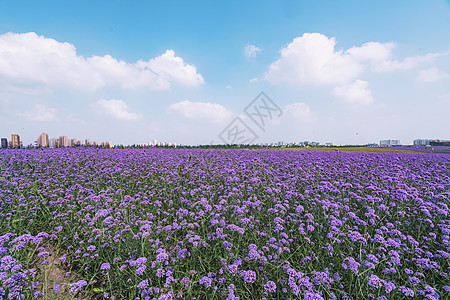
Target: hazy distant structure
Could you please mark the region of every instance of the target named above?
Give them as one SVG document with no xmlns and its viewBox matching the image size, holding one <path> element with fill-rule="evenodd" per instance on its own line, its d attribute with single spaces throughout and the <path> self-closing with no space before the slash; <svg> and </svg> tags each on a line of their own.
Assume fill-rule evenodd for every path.
<svg viewBox="0 0 450 300">
<path fill-rule="evenodd" d="M 104 141 L 106 142 L 102 142 L 101 145 L 103 147 L 112 148 L 112 142 L 110 141 Z"/>
<path fill-rule="evenodd" d="M 11 146 L 14 148 L 19 148 L 20 146 L 20 138 L 18 134 L 12 134 L 11 137 Z"/>
<path fill-rule="evenodd" d="M 52 147 L 56 147 L 54 148 L 58 147 L 58 141 L 60 141 L 56 138 L 53 138 L 49 139 L 49 146 Z"/>
<path fill-rule="evenodd" d="M 400 145 L 400 141 L 398 140 L 392 140 L 388 139 L 390 140 L 380 140 L 380 146 L 398 146 Z"/>
<path fill-rule="evenodd" d="M 73 139 L 70 139 L 70 146 L 81 146 L 83 145 L 83 141 L 81 141 L 75 138 L 71 138 Z"/>
<path fill-rule="evenodd" d="M 431 141 L 430 139 L 417 139 L 413 141 L 413 145 L 420 146 L 429 146 Z"/>
<path fill-rule="evenodd" d="M 59 146 L 62 147 L 68 147 L 70 146 L 68 137 L 66 136 L 60 136 L 59 139 Z"/>
<path fill-rule="evenodd" d="M 430 143 L 431 146 L 449 146 L 450 148 L 450 141 L 448 140 L 431 140 Z"/>
<path fill-rule="evenodd" d="M 1 148 L 7 148 L 8 146 L 8 142 L 6 138 L 1 138 Z"/>
<path fill-rule="evenodd" d="M 88 146 L 92 146 L 93 145 L 91 140 L 89 139 L 85 139 L 85 145 Z"/>
<path fill-rule="evenodd" d="M 39 137 L 38 138 L 37 142 L 38 146 L 43 147 L 48 147 L 49 145 L 49 141 L 48 134 L 46 133 L 41 133 Z"/>
<path fill-rule="evenodd" d="M 155 146 L 157 145 L 157 140 L 155 139 L 153 139 L 152 145 Z"/>
</svg>

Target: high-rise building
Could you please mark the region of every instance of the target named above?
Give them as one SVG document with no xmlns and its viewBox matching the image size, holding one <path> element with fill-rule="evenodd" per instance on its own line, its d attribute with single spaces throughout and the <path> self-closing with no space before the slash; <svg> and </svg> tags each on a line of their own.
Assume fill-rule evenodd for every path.
<svg viewBox="0 0 450 300">
<path fill-rule="evenodd" d="M 1 148 L 7 148 L 8 146 L 8 142 L 6 138 L 1 138 Z"/>
<path fill-rule="evenodd" d="M 18 134 L 12 134 L 11 137 L 11 143 L 13 148 L 19 148 L 21 144 L 20 143 L 20 138 Z"/>
<path fill-rule="evenodd" d="M 49 141 L 49 145 L 50 147 L 54 147 L 54 148 L 58 147 L 58 139 L 56 138 L 51 138 Z"/>
<path fill-rule="evenodd" d="M 60 136 L 59 139 L 59 146 L 64 147 L 68 147 L 70 146 L 68 137 L 66 136 Z"/>
<path fill-rule="evenodd" d="M 419 146 L 426 146 L 430 145 L 431 140 L 427 139 L 417 139 L 413 141 L 413 144 Z"/>
<path fill-rule="evenodd" d="M 112 148 L 112 142 L 110 141 L 105 141 L 101 143 L 101 146 L 104 147 L 108 148 Z"/>
<path fill-rule="evenodd" d="M 47 147 L 49 146 L 49 142 L 48 135 L 47 133 L 41 133 L 39 137 L 37 142 L 38 146 L 43 147 Z"/>
<path fill-rule="evenodd" d="M 70 140 L 70 146 L 78 146 L 82 145 L 82 141 L 78 140 L 75 138 L 71 139 Z"/>
<path fill-rule="evenodd" d="M 91 146 L 92 144 L 91 140 L 89 139 L 85 139 L 85 145 L 87 146 Z"/>
</svg>

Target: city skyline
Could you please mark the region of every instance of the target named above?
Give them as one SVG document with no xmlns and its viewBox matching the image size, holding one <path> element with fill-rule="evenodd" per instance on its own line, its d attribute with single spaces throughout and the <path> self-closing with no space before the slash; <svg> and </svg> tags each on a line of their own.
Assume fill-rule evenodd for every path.
<svg viewBox="0 0 450 300">
<path fill-rule="evenodd" d="M 33 143 L 42 131 L 56 138 L 62 133 L 72 137 L 90 136 L 92 140 L 107 140 L 115 144 L 147 143 L 154 138 L 161 141 L 175 141 L 179 144 L 223 144 L 225 130 L 233 129 L 235 119 L 253 135 L 249 138 L 256 143 L 311 140 L 341 145 L 377 143 L 381 140 L 396 139 L 408 144 L 418 137 L 449 139 L 448 112 L 450 108 L 450 41 L 444 37 L 450 35 L 450 2 L 441 0 L 426 2 L 417 0 L 394 2 L 385 0 L 373 2 L 347 1 L 228 1 L 224 3 L 197 2 L 193 3 L 137 2 L 132 5 L 101 0 L 94 3 L 83 0 L 75 2 L 27 2 L 19 1 L 0 1 L 0 127 L 5 134 L 14 132 L 20 135 L 24 144 Z M 279 107 L 276 117 L 267 121 L 263 129 L 245 110 L 262 91 Z"/>
<path fill-rule="evenodd" d="M 31 146 L 38 147 L 61 147 L 84 146 L 82 145 L 91 146 L 99 146 L 112 148 L 113 146 L 112 141 L 104 141 L 100 142 L 96 141 L 92 141 L 88 138 L 83 141 L 75 138 L 70 138 L 70 139 L 66 136 L 53 137 L 49 139 L 48 133 L 41 133 L 38 138 L 34 142 L 24 146 L 20 139 L 20 135 L 16 134 L 11 134 L 11 140 L 8 144 L 7 138 L 1 137 L 1 148 L 5 148 L 9 147 L 14 148 Z"/>
<path fill-rule="evenodd" d="M 111 148 L 117 146 L 130 146 L 134 145 L 143 147 L 148 146 L 167 146 L 171 147 L 184 146 L 196 146 L 192 144 L 178 144 L 174 142 L 158 141 L 156 138 L 149 142 L 143 143 L 135 143 L 127 145 L 121 144 L 114 144 L 110 141 L 101 141 L 103 142 L 92 141 L 86 137 L 85 141 L 74 138 L 69 138 L 66 136 L 62 136 L 50 138 L 47 133 L 41 133 L 34 143 L 27 146 L 50 147 L 59 147 L 86 146 L 99 146 Z M 370 143 L 364 144 L 370 146 L 377 146 L 386 147 L 406 145 L 413 146 L 429 146 L 441 143 L 446 145 L 450 144 L 450 140 L 436 139 L 426 139 L 420 138 L 418 139 L 414 139 L 412 143 L 403 143 L 399 140 L 392 139 L 384 140 L 380 140 L 379 143 Z M 303 147 L 303 146 L 318 147 L 316 146 L 324 147 L 347 146 L 349 145 L 339 145 L 331 142 L 303 141 L 277 141 L 279 142 L 255 143 L 250 143 L 251 145 L 272 146 L 290 146 L 295 145 Z M 23 145 L 19 135 L 15 134 L 11 134 L 11 140 L 8 144 L 7 138 L 1 138 L 1 148 L 8 148 L 6 147 L 17 148 L 19 144 L 22 148 Z"/>
</svg>

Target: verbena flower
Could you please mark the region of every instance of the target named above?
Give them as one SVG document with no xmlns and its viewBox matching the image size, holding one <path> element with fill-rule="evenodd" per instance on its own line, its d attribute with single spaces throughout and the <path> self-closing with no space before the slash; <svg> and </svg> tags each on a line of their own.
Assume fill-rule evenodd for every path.
<svg viewBox="0 0 450 300">
<path fill-rule="evenodd" d="M 377 276 L 373 274 L 369 277 L 368 282 L 370 286 L 378 288 L 382 286 L 383 284 L 382 285 L 382 280 Z"/>
<path fill-rule="evenodd" d="M 271 281 L 269 281 L 265 284 L 264 285 L 264 290 L 268 293 L 272 293 L 276 292 L 276 290 L 277 286 L 276 286 L 275 282 Z"/>
<path fill-rule="evenodd" d="M 212 282 L 212 279 L 206 276 L 204 276 L 200 279 L 199 283 L 202 284 L 207 285 L 205 286 L 210 287 Z"/>
<path fill-rule="evenodd" d="M 244 277 L 244 281 L 248 283 L 254 283 L 256 280 L 256 272 L 251 270 L 247 270 L 249 271 L 246 271 Z"/>
</svg>

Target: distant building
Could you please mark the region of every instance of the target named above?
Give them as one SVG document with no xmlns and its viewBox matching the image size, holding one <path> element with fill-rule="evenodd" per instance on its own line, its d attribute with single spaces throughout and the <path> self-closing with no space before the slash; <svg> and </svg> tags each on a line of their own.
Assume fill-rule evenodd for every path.
<svg viewBox="0 0 450 300">
<path fill-rule="evenodd" d="M 106 142 L 102 142 L 101 145 L 103 147 L 112 148 L 112 142 L 110 141 L 104 141 Z"/>
<path fill-rule="evenodd" d="M 59 140 L 56 138 L 52 138 L 50 139 L 49 140 L 49 145 L 50 147 L 54 147 L 55 148 L 59 146 Z"/>
<path fill-rule="evenodd" d="M 413 141 L 413 145 L 420 146 L 429 146 L 431 141 L 430 139 L 417 139 Z"/>
<path fill-rule="evenodd" d="M 390 140 L 380 140 L 380 146 L 398 146 L 400 145 L 400 141 L 398 140 L 392 140 L 388 139 Z"/>
<path fill-rule="evenodd" d="M 334 146 L 332 145 L 334 144 L 329 142 L 325 144 L 325 146 L 330 147 Z"/>
<path fill-rule="evenodd" d="M 41 133 L 37 141 L 37 145 L 41 147 L 47 147 L 49 146 L 49 142 L 48 135 L 47 133 Z"/>
<path fill-rule="evenodd" d="M 83 145 L 83 141 L 81 141 L 75 138 L 74 138 L 70 140 L 70 146 L 79 146 Z"/>
<path fill-rule="evenodd" d="M 21 144 L 20 142 L 20 138 L 18 134 L 12 134 L 11 137 L 11 146 L 14 148 L 19 148 Z"/>
<path fill-rule="evenodd" d="M 431 142 L 430 140 L 430 145 L 433 146 L 450 146 L 450 141 L 446 140 L 432 140 Z"/>
<path fill-rule="evenodd" d="M 59 146 L 62 147 L 69 147 L 70 145 L 69 140 L 67 136 L 60 136 L 59 139 Z"/>
<path fill-rule="evenodd" d="M 1 148 L 8 148 L 8 142 L 6 138 L 1 138 Z"/>
</svg>

